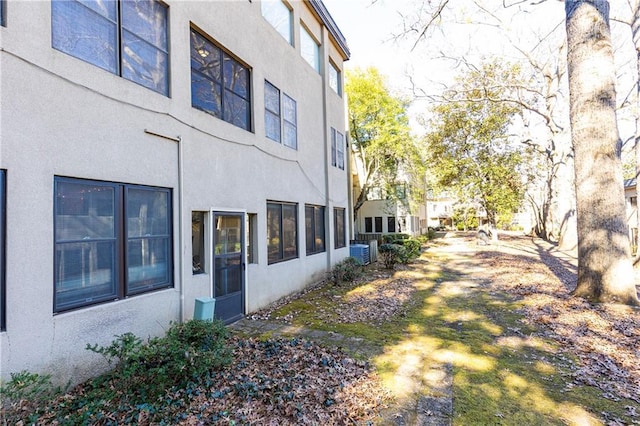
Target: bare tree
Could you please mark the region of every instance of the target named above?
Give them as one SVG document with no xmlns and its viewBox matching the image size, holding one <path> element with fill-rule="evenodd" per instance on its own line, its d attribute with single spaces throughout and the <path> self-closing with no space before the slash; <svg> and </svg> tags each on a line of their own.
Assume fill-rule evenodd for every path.
<svg viewBox="0 0 640 426">
<path fill-rule="evenodd" d="M 571 130 L 575 159 L 578 238 L 578 282 L 573 294 L 598 302 L 618 302 L 636 305 L 640 304 L 637 296 L 626 225 L 621 158 L 621 145 L 616 118 L 615 71 L 609 21 L 609 4 L 607 0 L 566 0 L 567 59 L 569 81 Z"/>
</svg>

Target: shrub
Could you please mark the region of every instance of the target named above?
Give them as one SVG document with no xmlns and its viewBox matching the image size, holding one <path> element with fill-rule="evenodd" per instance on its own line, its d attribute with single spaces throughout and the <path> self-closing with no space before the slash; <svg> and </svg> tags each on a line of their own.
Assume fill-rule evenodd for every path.
<svg viewBox="0 0 640 426">
<path fill-rule="evenodd" d="M 402 258 L 406 257 L 406 250 L 404 246 L 399 244 L 393 244 L 387 243 L 381 245 L 378 250 L 380 258 L 387 269 L 393 269 L 396 264 L 400 262 Z"/>
<path fill-rule="evenodd" d="M 214 370 L 222 368 L 231 362 L 231 349 L 226 346 L 227 331 L 222 322 L 215 321 L 192 320 L 181 324 L 173 324 L 165 336 L 152 338 L 145 344 L 131 333 L 120 334 L 109 346 L 87 345 L 87 349 L 104 356 L 110 364 L 115 363 L 115 368 L 106 377 L 106 382 L 112 381 L 116 387 L 128 389 L 128 399 L 133 403 L 142 403 L 156 400 L 172 387 L 184 387 L 190 382 L 198 382 Z M 105 380 L 98 380 L 93 384 L 100 387 Z"/>
<path fill-rule="evenodd" d="M 410 238 L 412 239 L 408 239 L 398 240 L 395 244 L 401 244 L 405 249 L 400 259 L 400 262 L 406 264 L 420 256 L 421 248 L 421 243 L 416 239 Z"/>
<path fill-rule="evenodd" d="M 363 274 L 363 266 L 359 259 L 352 257 L 347 257 L 335 265 L 330 273 L 330 280 L 337 285 L 339 285 L 344 282 L 353 282 Z"/>
<path fill-rule="evenodd" d="M 391 233 L 389 234 L 385 234 L 382 236 L 382 240 L 383 244 L 386 244 L 395 243 L 399 240 L 403 240 L 411 238 L 410 237 L 410 235 L 402 233 Z"/>
</svg>

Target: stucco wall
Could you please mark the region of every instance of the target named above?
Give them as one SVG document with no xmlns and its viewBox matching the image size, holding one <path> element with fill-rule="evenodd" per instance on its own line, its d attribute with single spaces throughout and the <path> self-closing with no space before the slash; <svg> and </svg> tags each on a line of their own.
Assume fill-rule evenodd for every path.
<svg viewBox="0 0 640 426">
<path fill-rule="evenodd" d="M 329 267 L 348 255 L 348 248 L 333 250 L 333 207 L 348 208 L 346 171 L 330 167 L 329 128 L 345 128 L 344 99 L 329 89 L 324 76 L 313 70 L 285 40 L 261 17 L 260 2 L 199 2 L 168 1 L 170 17 L 170 94 L 169 98 L 51 48 L 50 2 L 10 2 L 6 27 L 0 29 L 0 114 L 0 168 L 7 169 L 6 331 L 0 332 L 0 376 L 24 369 L 53 373 L 54 378 L 80 380 L 104 368 L 98 356 L 83 349 L 87 343 L 107 344 L 116 335 L 130 331 L 142 337 L 162 334 L 171 321 L 192 317 L 194 297 L 210 295 L 209 274 L 193 275 L 191 268 L 191 212 L 221 209 L 257 214 L 257 262 L 246 266 L 246 309 L 248 313 L 322 278 Z M 171 188 L 173 195 L 173 234 L 174 288 L 53 315 L 53 211 L 55 175 Z M 251 68 L 252 130 L 248 132 L 191 107 L 189 44 L 192 23 Z M 266 234 L 266 200 L 298 203 L 298 259 L 267 265 Z M 264 79 L 297 101 L 297 151 L 274 142 L 264 136 Z M 327 213 L 326 252 L 306 257 L 304 242 L 304 204 L 324 205 Z M 326 32 L 303 2 L 294 2 L 294 35 L 298 39 L 300 20 L 304 20 L 322 44 L 323 70 L 330 56 L 341 68 L 343 59 Z M 147 134 L 145 130 L 177 139 L 181 142 Z"/>
</svg>

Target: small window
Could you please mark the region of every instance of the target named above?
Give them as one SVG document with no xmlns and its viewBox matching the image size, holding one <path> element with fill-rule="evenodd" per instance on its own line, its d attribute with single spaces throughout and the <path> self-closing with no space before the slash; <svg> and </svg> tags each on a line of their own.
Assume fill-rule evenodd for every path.
<svg viewBox="0 0 640 426">
<path fill-rule="evenodd" d="M 305 224 L 306 246 L 306 254 L 309 255 L 322 252 L 325 252 L 325 207 L 319 206 L 305 205 Z"/>
<path fill-rule="evenodd" d="M 250 72 L 248 67 L 232 57 L 224 50 L 199 33 L 191 29 L 191 88 L 192 106 L 245 130 L 251 130 Z"/>
<path fill-rule="evenodd" d="M 292 16 L 291 11 L 283 1 L 279 0 L 261 0 L 261 5 L 262 15 L 291 46 L 292 44 Z"/>
<path fill-rule="evenodd" d="M 161 2 L 150 0 L 106 1 L 52 0 L 52 46 L 56 49 L 162 94 L 168 97 L 169 87 L 168 20 L 168 8 Z"/>
<path fill-rule="evenodd" d="M 338 166 L 337 165 L 337 133 L 336 129 L 332 128 L 331 129 L 331 165 L 334 167 Z"/>
<path fill-rule="evenodd" d="M 54 313 L 84 306 L 123 298 L 137 294 L 173 286 L 171 200 L 171 193 L 169 189 L 105 182 L 55 177 L 54 226 L 55 246 Z"/>
<path fill-rule="evenodd" d="M 257 214 L 253 213 L 248 213 L 247 216 L 246 232 L 247 244 L 247 263 L 254 264 L 258 263 L 258 245 L 256 244 L 257 226 Z"/>
<path fill-rule="evenodd" d="M 206 217 L 205 212 L 192 212 L 192 268 L 193 274 L 200 274 L 205 273 L 205 219 Z"/>
<path fill-rule="evenodd" d="M 336 249 L 346 247 L 346 230 L 345 226 L 346 220 L 345 216 L 347 211 L 343 208 L 334 208 L 334 235 L 335 247 Z"/>
<path fill-rule="evenodd" d="M 372 233 L 373 231 L 373 222 L 372 217 L 365 217 L 365 232 L 368 233 Z"/>
<path fill-rule="evenodd" d="M 390 233 L 395 233 L 396 231 L 396 218 L 394 217 L 387 217 L 387 232 Z"/>
<path fill-rule="evenodd" d="M 637 205 L 637 197 L 630 197 L 630 203 L 632 207 L 636 207 Z"/>
<path fill-rule="evenodd" d="M 307 29 L 302 25 L 300 26 L 301 44 L 301 55 L 312 67 L 312 68 L 318 72 L 320 72 L 320 60 L 319 45 L 311 35 Z"/>
<path fill-rule="evenodd" d="M 276 263 L 281 261 L 293 259 L 298 257 L 297 232 L 297 205 L 292 203 L 267 202 L 267 230 L 268 264 Z"/>
<path fill-rule="evenodd" d="M 281 94 L 280 90 L 272 84 L 265 80 L 265 133 L 268 138 L 277 142 L 281 142 L 288 147 L 297 150 L 297 108 L 296 101 L 289 96 L 283 93 Z"/>
<path fill-rule="evenodd" d="M 381 233 L 383 232 L 382 225 L 382 217 L 375 217 L 374 219 L 375 229 L 375 233 Z"/>
<path fill-rule="evenodd" d="M 332 62 L 330 62 L 329 73 L 329 85 L 334 92 L 340 96 L 342 96 L 342 90 L 341 73 L 337 66 Z"/>
<path fill-rule="evenodd" d="M 345 144 L 344 135 L 336 130 L 335 128 L 331 128 L 331 165 L 340 169 L 344 170 L 345 166 Z"/>
<path fill-rule="evenodd" d="M 338 132 L 337 133 L 337 143 L 336 141 L 337 149 L 337 167 L 342 170 L 344 170 L 345 166 L 345 157 L 344 153 L 345 147 L 344 135 L 342 133 Z"/>
</svg>

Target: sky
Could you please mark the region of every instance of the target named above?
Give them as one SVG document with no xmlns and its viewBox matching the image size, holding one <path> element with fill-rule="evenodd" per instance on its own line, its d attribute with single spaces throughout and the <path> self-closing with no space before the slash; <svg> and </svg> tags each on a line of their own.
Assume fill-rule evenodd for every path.
<svg viewBox="0 0 640 426">
<path fill-rule="evenodd" d="M 559 40 L 564 38 L 564 2 L 552 0 L 531 7 L 526 5 L 503 8 L 500 0 L 452 0 L 443 13 L 445 19 L 432 28 L 427 37 L 412 51 L 412 47 L 416 39 L 416 32 L 404 40 L 394 41 L 393 36 L 402 32 L 404 14 L 406 23 L 415 20 L 422 3 L 437 4 L 434 0 L 334 0 L 322 0 L 345 37 L 351 53 L 351 59 L 345 63 L 345 68 L 375 66 L 387 79 L 388 87 L 397 94 L 410 98 L 440 91 L 461 71 L 460 63 L 450 57 L 464 57 L 477 64 L 481 58 L 497 55 L 507 60 L 520 61 L 525 57 L 512 49 L 512 44 L 518 45 L 523 51 L 543 56 L 558 53 L 553 51 L 542 52 L 539 40 L 555 29 L 554 36 Z M 624 70 L 635 78 L 633 63 L 634 53 L 628 37 L 628 28 L 614 23 L 613 32 L 617 64 L 621 76 Z M 426 101 L 415 100 L 409 112 L 414 118 L 427 108 Z M 625 15 L 621 0 L 612 0 L 612 17 Z M 618 89 L 619 97 L 624 96 L 631 86 L 628 78 L 621 80 Z M 487 5 L 487 9 L 483 12 L 476 3 Z M 513 44 L 505 38 L 505 33 L 509 34 Z"/>
</svg>

